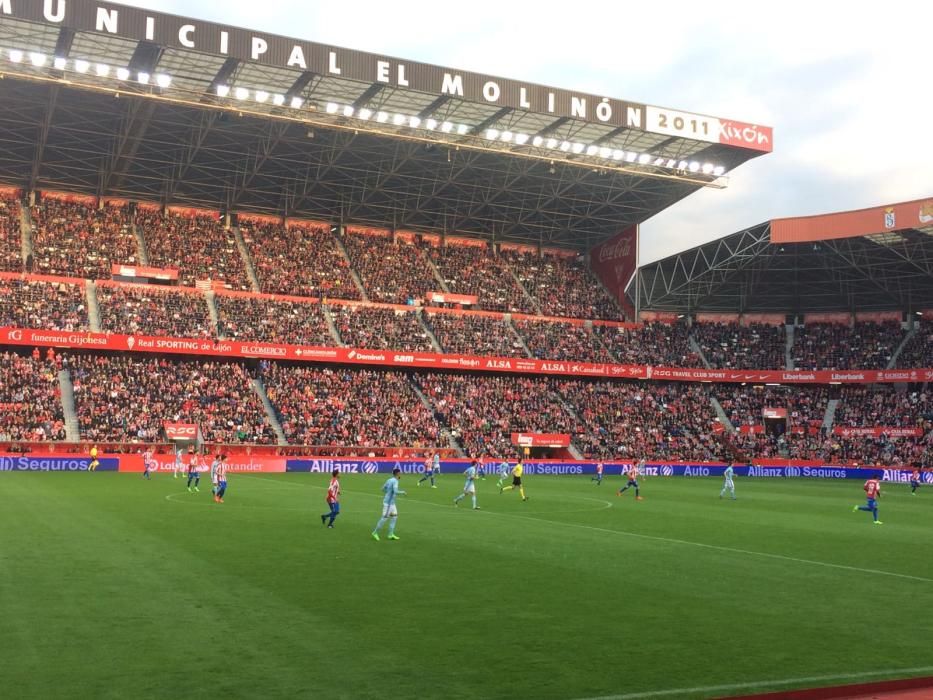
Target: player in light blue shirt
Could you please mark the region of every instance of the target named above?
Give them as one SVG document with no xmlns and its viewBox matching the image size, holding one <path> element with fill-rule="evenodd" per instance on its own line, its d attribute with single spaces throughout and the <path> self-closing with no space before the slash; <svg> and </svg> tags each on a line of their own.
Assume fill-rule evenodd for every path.
<svg viewBox="0 0 933 700">
<path fill-rule="evenodd" d="M 507 461 L 503 461 L 499 466 L 498 470 L 498 474 L 499 478 L 497 482 L 497 487 L 501 488 L 503 484 L 508 478 L 511 472 L 511 467 Z"/>
<path fill-rule="evenodd" d="M 459 507 L 459 503 L 469 494 L 472 498 L 472 505 L 473 509 L 479 509 L 476 497 L 476 487 L 475 482 L 477 475 L 477 467 L 471 464 L 464 472 L 466 479 L 463 492 L 454 499 L 454 505 Z"/>
<path fill-rule="evenodd" d="M 384 494 L 382 516 L 378 522 L 372 534 L 373 540 L 380 541 L 379 531 L 387 521 L 389 522 L 388 535 L 387 539 L 392 540 L 396 540 L 401 539 L 394 533 L 398 515 L 396 505 L 397 496 L 406 495 L 405 491 L 399 489 L 399 482 L 401 471 L 397 466 L 392 472 L 393 476 L 386 481 L 382 488 Z"/>
<path fill-rule="evenodd" d="M 736 500 L 734 481 L 734 471 L 731 463 L 724 472 L 724 482 L 723 487 L 720 493 L 720 498 L 721 500 L 728 490 L 731 494 L 731 499 Z"/>
</svg>

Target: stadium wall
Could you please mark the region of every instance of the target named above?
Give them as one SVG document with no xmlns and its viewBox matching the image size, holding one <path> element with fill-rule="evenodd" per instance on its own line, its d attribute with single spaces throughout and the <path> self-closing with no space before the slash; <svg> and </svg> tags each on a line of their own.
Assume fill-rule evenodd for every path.
<svg viewBox="0 0 933 700">
<path fill-rule="evenodd" d="M 314 458 L 238 455 L 228 459 L 228 472 L 233 473 L 329 473 L 334 469 L 347 473 L 387 474 L 397 467 L 405 474 L 418 474 L 424 471 L 425 460 L 346 458 Z M 909 482 L 910 470 L 837 466 L 816 462 L 789 462 L 785 460 L 764 460 L 759 464 L 733 467 L 737 477 L 758 478 L 866 479 L 883 471 L 883 481 L 902 483 Z M 1 454 L 0 471 L 43 471 L 48 472 L 87 471 L 91 459 L 70 454 L 51 454 L 38 456 L 17 454 Z M 723 463 L 670 463 L 650 462 L 640 471 L 644 477 L 721 477 L 727 465 Z M 593 475 L 596 470 L 597 461 L 531 460 L 524 463 L 526 476 L 561 475 Z M 144 469 L 143 455 L 138 454 L 111 454 L 100 456 L 98 471 L 142 473 Z M 458 478 L 471 460 L 441 460 L 441 473 Z M 631 467 L 631 462 L 604 462 L 604 477 L 619 477 Z M 173 471 L 173 455 L 154 455 L 152 469 L 155 473 Z M 924 483 L 933 484 L 933 471 L 926 470 L 922 475 Z M 498 463 L 486 462 L 489 476 L 496 472 Z M 209 460 L 203 459 L 198 471 L 209 471 Z"/>
</svg>

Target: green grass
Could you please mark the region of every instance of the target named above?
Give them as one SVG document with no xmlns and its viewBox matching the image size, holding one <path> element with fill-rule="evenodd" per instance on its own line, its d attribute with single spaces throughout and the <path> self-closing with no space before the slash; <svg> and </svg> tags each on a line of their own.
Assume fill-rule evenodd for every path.
<svg viewBox="0 0 933 700">
<path fill-rule="evenodd" d="M 888 486 L 880 507 L 884 526 L 872 526 L 869 514 L 850 512 L 861 499 L 860 481 L 737 480 L 739 501 L 718 500 L 719 479 L 646 479 L 643 502 L 614 497 L 617 476 L 598 487 L 583 477 L 526 478 L 530 500 L 523 504 L 516 493 L 498 494 L 493 478 L 479 484 L 480 513 L 450 505 L 462 482 L 459 475 L 443 475 L 435 491 L 404 477 L 397 542 L 373 542 L 369 534 L 379 516 L 381 476 L 345 475 L 343 511 L 333 531 L 320 526 L 326 475 L 232 476 L 226 505 L 214 505 L 207 490 L 189 496 L 181 481 L 162 475 L 147 483 L 136 475 L 0 473 L 0 695 L 6 698 L 579 698 L 751 683 L 747 688 L 704 690 L 660 697 L 703 697 L 819 684 L 814 681 L 774 685 L 768 681 L 825 676 L 827 685 L 905 675 L 901 670 L 933 667 L 933 488 L 911 498 L 905 485 Z"/>
</svg>

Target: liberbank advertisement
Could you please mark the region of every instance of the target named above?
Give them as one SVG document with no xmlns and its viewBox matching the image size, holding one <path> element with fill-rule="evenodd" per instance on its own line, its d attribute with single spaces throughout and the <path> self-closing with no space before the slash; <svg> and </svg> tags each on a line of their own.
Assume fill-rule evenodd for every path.
<svg viewBox="0 0 933 700">
<path fill-rule="evenodd" d="M 426 467 L 423 460 L 372 458 L 299 458 L 272 456 L 231 455 L 227 462 L 229 474 L 236 474 L 293 472 L 315 474 L 329 474 L 334 468 L 343 473 L 388 474 L 398 467 L 404 474 L 421 474 Z M 807 463 L 734 466 L 735 475 L 740 478 L 786 478 L 863 479 L 882 474 L 883 480 L 907 483 L 912 470 L 837 466 L 813 462 Z M 0 472 L 25 471 L 67 472 L 88 471 L 91 458 L 72 454 L 42 455 L 2 454 L 0 458 Z M 648 463 L 639 471 L 643 477 L 721 477 L 728 465 L 712 463 Z M 524 463 L 526 476 L 595 475 L 597 461 L 530 460 Z M 140 473 L 145 470 L 145 458 L 142 454 L 100 455 L 97 471 Z M 175 468 L 173 456 L 154 455 L 149 462 L 150 472 L 171 472 Z M 441 474 L 460 474 L 471 464 L 470 460 L 441 460 Z M 631 468 L 631 462 L 603 462 L 605 477 L 620 476 Z M 484 465 L 486 474 L 498 473 L 501 463 L 491 461 Z M 201 459 L 197 467 L 202 473 L 210 469 L 210 457 Z M 927 470 L 922 475 L 923 483 L 933 484 L 933 471 Z M 181 460 L 185 470 L 190 458 L 186 454 Z"/>
</svg>

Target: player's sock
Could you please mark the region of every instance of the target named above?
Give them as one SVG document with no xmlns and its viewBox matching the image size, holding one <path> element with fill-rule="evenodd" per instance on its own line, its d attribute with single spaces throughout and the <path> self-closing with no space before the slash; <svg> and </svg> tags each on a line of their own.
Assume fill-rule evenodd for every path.
<svg viewBox="0 0 933 700">
<path fill-rule="evenodd" d="M 473 496 L 472 494 L 472 505 L 475 510 L 477 506 L 477 501 L 475 493 Z"/>
<path fill-rule="evenodd" d="M 459 494 L 454 500 L 455 505 L 460 503 L 459 502 L 464 498 L 464 494 Z"/>
<path fill-rule="evenodd" d="M 639 488 L 637 487 L 635 487 L 635 495 L 637 499 L 639 496 Z"/>
<path fill-rule="evenodd" d="M 396 515 L 389 518 L 389 529 L 388 534 L 391 539 L 394 535 L 395 527 L 397 519 Z"/>
<path fill-rule="evenodd" d="M 373 533 L 377 533 L 381 530 L 387 519 L 386 517 L 382 517 L 377 523 Z"/>
<path fill-rule="evenodd" d="M 328 527 L 333 527 L 334 523 L 335 520 L 338 514 L 337 512 L 331 512 L 329 518 L 330 516 Z"/>
<path fill-rule="evenodd" d="M 510 486 L 501 487 L 500 491 L 505 491 L 512 490 L 514 487 L 512 485 L 508 485 Z"/>
<path fill-rule="evenodd" d="M 519 487 L 520 494 L 523 500 L 527 500 L 526 499 L 525 493 L 523 487 L 524 486 Z"/>
<path fill-rule="evenodd" d="M 876 508 L 872 510 L 873 518 L 876 521 L 878 521 L 878 509 Z"/>
</svg>

